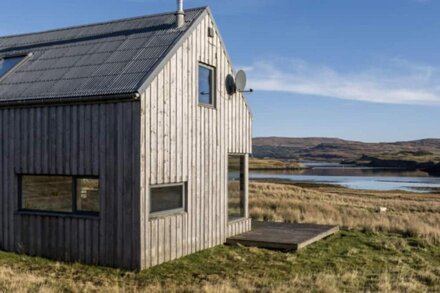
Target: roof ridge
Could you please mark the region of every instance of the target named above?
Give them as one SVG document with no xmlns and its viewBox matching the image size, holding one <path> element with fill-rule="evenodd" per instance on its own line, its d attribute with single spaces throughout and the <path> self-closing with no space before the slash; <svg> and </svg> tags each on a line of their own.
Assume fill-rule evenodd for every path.
<svg viewBox="0 0 440 293">
<path fill-rule="evenodd" d="M 147 15 L 131 17 L 106 21 L 80 25 L 76 25 L 60 28 L 28 33 L 16 34 L 12 35 L 0 36 L 0 40 L 9 38 L 29 36 L 48 33 L 74 29 L 95 26 L 110 24 L 121 22 L 147 18 L 163 16 L 173 14 L 175 14 L 175 11 L 171 12 L 166 12 L 158 13 Z M 186 9 L 184 11 L 189 11 L 206 10 L 209 6 L 200 6 L 202 7 L 197 7 Z"/>
</svg>

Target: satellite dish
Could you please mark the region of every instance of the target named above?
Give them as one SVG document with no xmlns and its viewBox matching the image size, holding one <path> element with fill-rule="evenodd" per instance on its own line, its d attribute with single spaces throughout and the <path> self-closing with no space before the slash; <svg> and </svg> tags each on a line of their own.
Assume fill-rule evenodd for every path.
<svg viewBox="0 0 440 293">
<path fill-rule="evenodd" d="M 238 92 L 243 93 L 247 92 L 252 93 L 253 89 L 246 91 L 245 90 L 247 79 L 246 74 L 243 70 L 239 70 L 241 71 L 238 71 L 235 77 L 235 79 L 233 75 L 229 74 L 226 76 L 225 83 L 226 88 L 228 95 L 232 96 L 233 95 Z"/>
<path fill-rule="evenodd" d="M 246 86 L 247 79 L 246 77 L 246 73 L 242 70 L 241 70 L 237 72 L 235 79 L 236 91 L 241 92 L 243 92 Z"/>
<path fill-rule="evenodd" d="M 226 83 L 225 81 L 227 92 L 230 95 L 232 95 L 236 93 L 236 87 L 235 80 L 233 76 L 234 75 L 228 74 L 226 78 Z"/>
</svg>

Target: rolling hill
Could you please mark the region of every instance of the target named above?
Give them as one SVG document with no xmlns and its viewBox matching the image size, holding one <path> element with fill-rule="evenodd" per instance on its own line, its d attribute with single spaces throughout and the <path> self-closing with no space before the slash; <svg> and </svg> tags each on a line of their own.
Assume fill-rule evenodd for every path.
<svg viewBox="0 0 440 293">
<path fill-rule="evenodd" d="M 253 139 L 253 155 L 258 158 L 266 158 L 287 159 L 300 161 L 339 162 L 352 162 L 370 158 L 407 160 L 422 162 L 436 162 L 440 160 L 440 139 L 427 139 L 386 143 L 367 143 L 356 141 L 352 141 L 335 138 L 324 138 L 320 137 L 300 138 L 274 137 L 258 137 Z"/>
</svg>

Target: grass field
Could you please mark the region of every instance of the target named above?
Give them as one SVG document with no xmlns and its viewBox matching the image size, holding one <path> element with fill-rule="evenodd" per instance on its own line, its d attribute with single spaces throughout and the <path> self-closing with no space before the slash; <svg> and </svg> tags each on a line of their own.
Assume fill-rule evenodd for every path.
<svg viewBox="0 0 440 293">
<path fill-rule="evenodd" d="M 253 248 L 220 246 L 137 273 L 105 268 L 62 263 L 8 253 L 0 253 L 0 292 L 59 292 L 80 292 L 84 291 L 127 292 L 141 291 L 146 292 L 165 291 L 194 292 L 235 292 L 250 291 L 303 292 L 378 291 L 431 292 L 440 291 L 440 269 L 439 220 L 440 198 L 439 194 L 416 194 L 401 192 L 385 192 L 355 191 L 338 187 L 306 185 L 301 186 L 286 184 L 262 182 L 251 182 L 251 212 L 254 218 L 289 221 L 328 223 L 341 223 L 344 230 L 297 253 L 287 253 Z M 376 206 L 388 206 L 387 213 L 377 213 Z"/>
<path fill-rule="evenodd" d="M 330 185 L 301 184 L 261 182 L 253 182 L 250 186 L 250 212 L 252 217 L 256 219 L 275 221 L 298 222 L 309 222 L 321 224 L 338 224 L 343 228 L 350 229 L 355 228 L 362 231 L 395 232 L 411 236 L 421 237 L 434 243 L 439 243 L 440 237 L 440 193 L 416 193 L 400 191 L 384 191 L 356 190 Z M 382 213 L 378 212 L 379 207 L 386 207 L 388 212 Z"/>
<path fill-rule="evenodd" d="M 41 259 L 5 253 L 0 253 L 0 292 L 51 292 L 62 291 L 67 292 L 96 291 L 115 292 L 122 291 L 133 292 L 176 291 L 233 292 L 258 290 L 273 291 L 296 291 L 301 292 L 314 288 L 315 292 L 362 291 L 409 291 L 418 292 L 440 290 L 440 248 L 417 238 L 387 233 L 365 233 L 354 231 L 343 231 L 338 234 L 311 246 L 297 253 L 287 253 L 251 248 L 219 246 L 139 273 L 126 272 L 114 269 L 98 268 L 76 264 L 72 265 L 53 262 Z"/>
</svg>

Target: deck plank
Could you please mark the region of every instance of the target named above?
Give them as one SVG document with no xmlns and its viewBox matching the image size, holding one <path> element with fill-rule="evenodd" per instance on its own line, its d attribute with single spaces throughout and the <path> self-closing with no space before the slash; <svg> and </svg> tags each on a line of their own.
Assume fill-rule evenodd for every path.
<svg viewBox="0 0 440 293">
<path fill-rule="evenodd" d="M 332 225 L 302 224 L 252 221 L 252 230 L 248 232 L 227 238 L 226 243 L 232 245 L 240 244 L 247 246 L 252 246 L 262 248 L 289 250 L 297 250 L 329 236 L 339 231 L 339 227 Z"/>
</svg>

